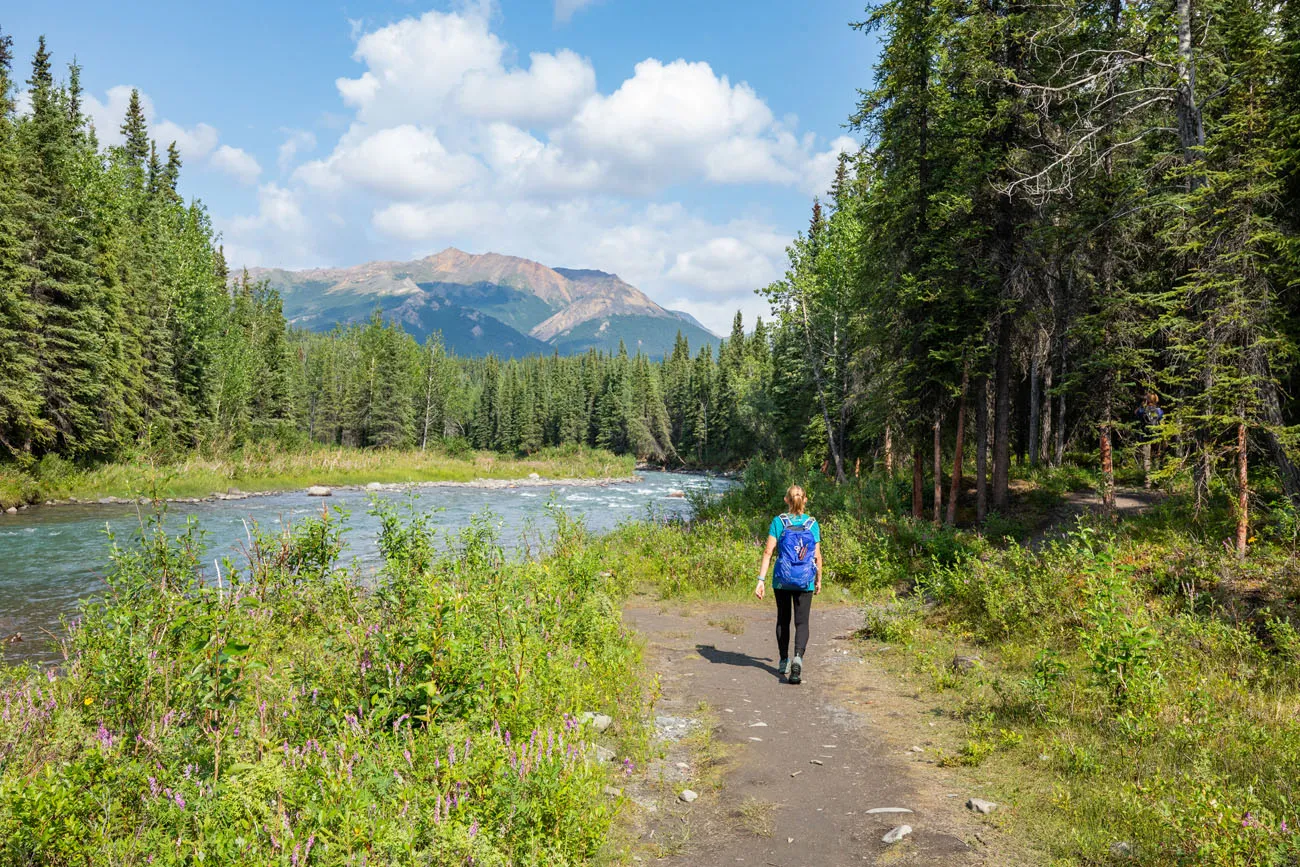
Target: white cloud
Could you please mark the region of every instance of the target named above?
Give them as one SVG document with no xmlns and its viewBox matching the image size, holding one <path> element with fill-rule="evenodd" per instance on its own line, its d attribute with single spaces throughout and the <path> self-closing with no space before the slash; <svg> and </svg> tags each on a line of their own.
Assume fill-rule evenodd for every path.
<svg viewBox="0 0 1300 867">
<path fill-rule="evenodd" d="M 471 70 L 466 73 L 457 95 L 458 107 L 467 115 L 488 119 L 503 119 L 517 122 L 546 124 L 566 120 L 596 91 L 595 72 L 589 61 L 566 49 L 556 54 L 536 53 L 530 55 L 531 64 L 528 70 L 518 69 Z"/>
<path fill-rule="evenodd" d="M 255 214 L 237 217 L 228 221 L 223 239 L 228 262 L 233 266 L 270 265 L 293 268 L 309 267 L 320 263 L 316 239 L 320 238 L 322 226 L 309 220 L 297 193 L 273 182 L 258 187 L 258 209 Z"/>
<path fill-rule="evenodd" d="M 579 11 L 588 6 L 593 4 L 597 0 L 555 0 L 555 9 L 554 13 L 556 21 L 565 22 L 570 20 Z"/>
<path fill-rule="evenodd" d="M 468 184 L 479 175 L 479 161 L 471 155 L 450 153 L 432 131 L 412 125 L 402 125 L 367 134 L 362 128 L 355 128 L 343 139 L 329 158 L 304 164 L 295 172 L 294 177 L 318 188 L 335 192 L 354 187 L 385 196 L 402 199 L 444 196 Z"/>
<path fill-rule="evenodd" d="M 252 155 L 241 149 L 227 145 L 223 145 L 214 152 L 209 164 L 215 169 L 230 175 L 241 183 L 249 185 L 255 183 L 262 170 L 260 165 Z"/>
<path fill-rule="evenodd" d="M 279 146 L 277 163 L 281 172 L 287 171 L 292 165 L 299 153 L 314 150 L 317 144 L 316 136 L 312 132 L 304 130 L 282 130 L 287 133 L 287 139 Z"/>
<path fill-rule="evenodd" d="M 781 276 L 770 255 L 771 250 L 761 250 L 753 242 L 730 236 L 720 236 L 712 239 L 701 245 L 677 254 L 667 277 L 711 294 L 733 294 L 762 287 Z"/>
<path fill-rule="evenodd" d="M 803 223 L 803 209 L 784 227 L 759 218 L 705 219 L 680 202 L 665 199 L 670 188 L 746 187 L 744 192 L 718 194 L 743 213 L 757 188 L 807 194 L 829 187 L 839 152 L 858 146 L 846 136 L 829 141 L 799 130 L 796 117 L 777 117 L 755 89 L 699 61 L 644 59 L 627 79 L 599 88 L 592 62 L 567 49 L 532 53 L 521 61 L 492 28 L 494 9 L 490 0 L 463 0 L 448 11 L 429 11 L 358 36 L 353 57 L 362 66 L 335 84 L 350 114 L 328 152 L 292 168 L 316 143 L 309 133 L 288 132 L 279 154 L 286 185 L 262 185 L 256 214 L 229 222 L 230 245 L 253 262 L 302 265 L 353 264 L 373 258 L 413 258 L 451 244 L 475 251 L 505 252 L 560 266 L 591 267 L 616 272 L 662 303 L 691 312 L 712 329 L 726 333 L 737 306 L 750 318 L 766 306 L 753 292 L 782 274 L 789 235 Z M 588 3 L 558 0 L 557 20 L 572 14 Z"/>
<path fill-rule="evenodd" d="M 141 108 L 149 128 L 149 136 L 158 143 L 160 150 L 165 151 L 168 145 L 175 142 L 183 160 L 193 163 L 203 160 L 213 152 L 219 140 L 218 130 L 204 122 L 186 127 L 168 120 L 157 121 L 154 104 L 147 94 L 140 92 Z M 84 97 L 83 110 L 93 123 L 100 146 L 120 146 L 124 140 L 121 130 L 133 88 L 128 85 L 119 85 L 108 89 L 103 100 L 88 92 Z"/>
</svg>

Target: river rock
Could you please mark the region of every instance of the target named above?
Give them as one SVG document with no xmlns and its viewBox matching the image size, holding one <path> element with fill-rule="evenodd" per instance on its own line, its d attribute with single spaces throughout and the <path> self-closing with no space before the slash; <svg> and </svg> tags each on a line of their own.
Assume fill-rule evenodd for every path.
<svg viewBox="0 0 1300 867">
<path fill-rule="evenodd" d="M 905 824 L 895 827 L 888 832 L 880 839 L 887 844 L 892 844 L 900 841 L 912 832 L 911 826 Z"/>
<path fill-rule="evenodd" d="M 991 814 L 999 805 L 995 803 L 976 798 L 972 798 L 967 801 L 966 807 L 971 810 L 983 814 Z"/>
<path fill-rule="evenodd" d="M 614 720 L 608 715 L 589 711 L 581 714 L 579 718 L 579 723 L 591 723 L 593 727 L 598 733 L 602 733 L 608 729 Z"/>
<path fill-rule="evenodd" d="M 528 474 L 528 479 L 533 480 L 540 480 L 541 476 L 537 472 L 533 472 Z"/>
<path fill-rule="evenodd" d="M 684 492 L 680 490 L 669 490 L 666 496 L 670 498 L 684 498 L 685 496 Z"/>
<path fill-rule="evenodd" d="M 692 803 L 698 798 L 698 794 L 692 790 L 688 789 L 684 789 L 679 795 L 679 799 L 686 803 Z"/>
<path fill-rule="evenodd" d="M 11 506 L 5 509 L 5 513 L 12 515 L 17 514 L 18 510 L 16 507 Z"/>
<path fill-rule="evenodd" d="M 315 485 L 309 487 L 306 492 L 308 496 L 319 497 L 327 497 L 332 495 L 332 489 L 325 486 Z"/>
<path fill-rule="evenodd" d="M 366 485 L 366 491 L 379 491 L 383 489 L 383 484 L 376 482 L 371 482 Z"/>
</svg>

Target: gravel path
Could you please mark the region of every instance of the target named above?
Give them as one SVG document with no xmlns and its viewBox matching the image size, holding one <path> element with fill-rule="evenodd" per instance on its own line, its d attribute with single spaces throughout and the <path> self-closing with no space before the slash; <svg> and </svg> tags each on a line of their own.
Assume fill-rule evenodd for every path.
<svg viewBox="0 0 1300 867">
<path fill-rule="evenodd" d="M 981 791 L 933 763 L 934 710 L 862 655 L 863 646 L 852 637 L 862 618 L 857 608 L 814 603 L 811 644 L 806 655 L 804 684 L 793 687 L 778 677 L 770 604 L 711 606 L 684 616 L 655 604 L 633 604 L 625 610 L 625 621 L 645 636 L 647 664 L 660 676 L 662 695 L 655 712 L 661 720 L 697 719 L 713 727 L 713 741 L 725 755 L 718 773 L 696 765 L 709 762 L 668 739 L 666 758 L 627 793 L 640 805 L 634 854 L 639 862 L 674 865 L 830 865 L 875 864 L 958 865 L 1026 863 L 996 826 L 997 816 L 977 816 L 966 804 Z M 898 843 L 884 843 L 881 838 L 902 824 L 913 829 Z M 701 787 L 693 803 L 683 803 L 678 794 L 691 784 Z M 912 812 L 868 812 L 893 807 Z"/>
</svg>

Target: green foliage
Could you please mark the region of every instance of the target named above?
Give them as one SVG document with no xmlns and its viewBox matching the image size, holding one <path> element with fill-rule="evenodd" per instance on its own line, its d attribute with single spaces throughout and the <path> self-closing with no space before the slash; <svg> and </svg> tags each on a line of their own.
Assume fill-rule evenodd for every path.
<svg viewBox="0 0 1300 867">
<path fill-rule="evenodd" d="M 69 659 L 64 671 L 0 670 L 5 715 L 0 720 L 0 847 L 5 863 L 58 863 L 112 860 L 118 863 L 356 863 L 359 858 L 444 864 L 586 864 L 601 847 L 616 807 L 603 793 L 607 771 L 587 755 L 593 734 L 576 719 L 585 709 L 613 713 L 620 737 L 635 751 L 642 742 L 638 656 L 621 626 L 617 604 L 582 526 L 561 520 L 552 554 L 545 561 L 507 562 L 490 516 L 481 516 L 435 556 L 432 524 L 422 515 L 405 522 L 384 511 L 380 544 L 385 557 L 384 581 L 372 592 L 338 563 L 343 527 L 329 512 L 279 536 L 254 532 L 246 565 L 237 569 L 228 561 L 201 580 L 202 538 L 194 525 L 169 539 L 157 521 L 144 528 L 139 544 L 116 548 L 104 600 L 87 605 L 67 642 Z"/>
</svg>

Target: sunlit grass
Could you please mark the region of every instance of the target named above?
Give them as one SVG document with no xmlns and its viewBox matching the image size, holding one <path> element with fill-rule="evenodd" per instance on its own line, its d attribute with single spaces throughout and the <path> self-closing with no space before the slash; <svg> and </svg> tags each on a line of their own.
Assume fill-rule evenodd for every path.
<svg viewBox="0 0 1300 867">
<path fill-rule="evenodd" d="M 320 447 L 308 450 L 285 451 L 268 448 L 251 448 L 228 455 L 212 456 L 195 455 L 180 461 L 158 461 L 145 457 L 84 469 L 56 460 L 45 460 L 28 472 L 11 465 L 0 467 L 0 508 L 21 503 L 73 498 L 94 499 L 111 496 L 180 498 L 203 497 L 233 489 L 248 492 L 288 490 L 314 485 L 338 486 L 377 483 L 466 482 L 488 479 L 522 479 L 534 473 L 547 478 L 625 478 L 634 472 L 634 459 L 591 449 L 549 449 L 528 457 L 511 457 L 488 452 L 471 452 L 462 456 L 433 451 L 368 450 Z"/>
</svg>

